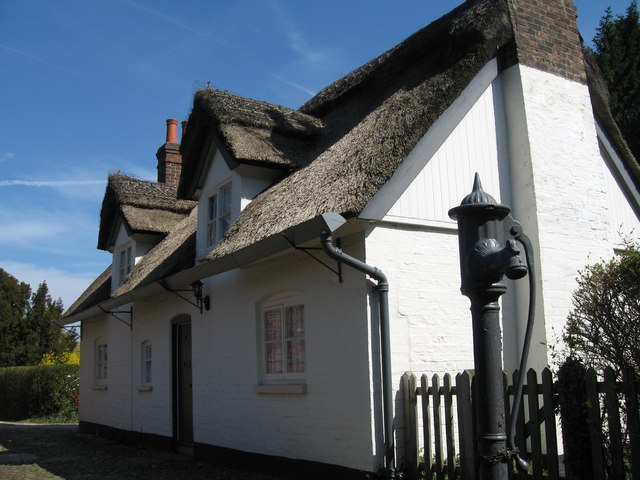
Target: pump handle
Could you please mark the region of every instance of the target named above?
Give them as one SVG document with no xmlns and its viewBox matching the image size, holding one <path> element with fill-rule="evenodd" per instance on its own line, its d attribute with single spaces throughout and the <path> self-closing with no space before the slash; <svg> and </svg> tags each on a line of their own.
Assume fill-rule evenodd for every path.
<svg viewBox="0 0 640 480">
<path fill-rule="evenodd" d="M 505 219 L 505 231 L 516 240 L 523 245 L 528 270 L 529 288 L 529 302 L 527 323 L 514 396 L 510 417 L 511 419 L 507 441 L 509 450 L 516 453 L 514 454 L 517 469 L 521 472 L 525 472 L 529 470 L 529 465 L 525 460 L 521 458 L 515 445 L 516 425 L 516 416 L 519 410 L 523 394 L 523 387 L 529 351 L 530 346 L 535 315 L 536 292 L 535 267 L 532 244 L 529 238 L 523 231 L 522 225 L 509 215 Z"/>
</svg>

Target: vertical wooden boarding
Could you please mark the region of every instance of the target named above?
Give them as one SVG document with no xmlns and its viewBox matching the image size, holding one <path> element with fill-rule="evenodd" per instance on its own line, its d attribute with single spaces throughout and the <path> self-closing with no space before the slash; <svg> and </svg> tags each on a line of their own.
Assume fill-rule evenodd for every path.
<svg viewBox="0 0 640 480">
<path fill-rule="evenodd" d="M 416 393 L 416 378 L 411 372 L 405 372 L 402 377 L 403 402 L 404 420 L 404 461 L 405 471 L 408 479 L 413 480 L 418 480 L 418 440 L 417 429 L 416 406 L 417 402 Z"/>
<path fill-rule="evenodd" d="M 439 480 L 444 480 L 442 444 L 441 412 L 440 411 L 441 405 L 440 384 L 438 375 L 433 375 L 432 380 L 433 404 L 434 441 L 435 464 L 436 478 Z"/>
<path fill-rule="evenodd" d="M 585 379 L 587 394 L 587 404 L 589 415 L 590 438 L 592 458 L 593 475 L 594 480 L 604 480 L 605 476 L 604 471 L 604 465 L 602 451 L 602 435 L 600 415 L 600 406 L 598 390 L 598 384 L 595 371 L 590 367 L 586 372 Z"/>
<path fill-rule="evenodd" d="M 431 478 L 431 476 L 433 465 L 433 452 L 432 447 L 433 437 L 431 433 L 431 425 L 430 402 L 428 379 L 427 375 L 423 374 L 421 377 L 421 388 L 422 404 L 423 426 L 424 448 L 424 466 L 426 474 L 426 478 Z"/>
<path fill-rule="evenodd" d="M 455 479 L 455 448 L 453 428 L 453 397 L 451 377 L 447 372 L 444 377 L 443 381 L 444 397 L 444 412 L 446 448 L 447 468 L 446 468 L 448 479 Z"/>
<path fill-rule="evenodd" d="M 638 380 L 632 367 L 626 366 L 623 371 L 625 401 L 627 410 L 627 421 L 629 436 L 631 463 L 631 475 L 633 480 L 640 480 L 640 415 L 638 397 L 640 394 L 640 389 L 638 384 Z"/>
<path fill-rule="evenodd" d="M 546 450 L 546 467 L 548 471 L 548 478 L 551 480 L 559 479 L 559 470 L 558 457 L 556 421 L 553 397 L 553 382 L 552 373 L 549 368 L 545 368 L 542 373 L 542 383 L 543 411 L 545 428 Z"/>
<path fill-rule="evenodd" d="M 474 451 L 475 437 L 473 431 L 473 423 L 471 397 L 471 379 L 467 370 L 456 376 L 457 411 L 458 413 L 458 430 L 460 454 L 461 476 L 461 480 L 475 480 L 476 476 L 475 467 L 475 449 Z"/>
<path fill-rule="evenodd" d="M 540 429 L 539 408 L 539 403 L 537 391 L 537 375 L 534 369 L 530 369 L 527 373 L 527 396 L 529 411 L 529 429 L 531 440 L 532 466 L 534 480 L 542 480 L 543 476 L 543 466 L 542 449 Z"/>
<path fill-rule="evenodd" d="M 617 388 L 616 387 L 616 375 L 614 371 L 611 367 L 607 367 L 604 372 L 604 382 L 603 389 L 605 396 L 604 400 L 606 408 L 609 438 L 610 442 L 609 450 L 611 461 L 611 479 L 625 480 L 624 469 L 622 436 Z"/>
</svg>

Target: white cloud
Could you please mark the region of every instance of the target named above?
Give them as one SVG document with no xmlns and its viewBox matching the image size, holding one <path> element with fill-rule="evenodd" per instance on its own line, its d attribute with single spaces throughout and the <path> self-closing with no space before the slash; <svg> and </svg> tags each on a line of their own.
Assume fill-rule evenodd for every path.
<svg viewBox="0 0 640 480">
<path fill-rule="evenodd" d="M 15 158 L 15 153 L 11 152 L 5 152 L 1 154 L 0 155 L 0 163 L 11 160 L 14 158 Z"/>
<path fill-rule="evenodd" d="M 13 215 L 9 212 L 0 212 L 0 217 L 3 227 L 0 231 L 0 245 L 14 245 L 22 247 L 40 243 L 45 241 L 50 243 L 51 239 L 69 230 L 63 223 L 48 216 L 43 216 L 39 218 L 25 218 L 21 216 Z"/>
<path fill-rule="evenodd" d="M 104 270 L 97 268 L 92 271 L 74 272 L 66 271 L 56 267 L 42 267 L 34 264 L 17 262 L 9 260 L 0 259 L 0 267 L 18 280 L 29 284 L 34 291 L 41 282 L 46 282 L 51 296 L 54 300 L 61 298 L 65 309 L 69 307 L 97 277 Z"/>
<path fill-rule="evenodd" d="M 54 254 L 69 256 L 78 248 L 89 248 L 90 246 L 80 242 L 87 242 L 87 235 L 90 231 L 91 238 L 95 237 L 97 224 L 80 206 L 71 210 L 39 210 L 27 204 L 16 215 L 16 210 L 8 206 L 0 209 L 0 247 L 6 252 L 8 247 L 12 251 L 31 252 L 35 256 L 43 256 Z M 75 202 L 81 204 L 84 202 Z"/>
</svg>

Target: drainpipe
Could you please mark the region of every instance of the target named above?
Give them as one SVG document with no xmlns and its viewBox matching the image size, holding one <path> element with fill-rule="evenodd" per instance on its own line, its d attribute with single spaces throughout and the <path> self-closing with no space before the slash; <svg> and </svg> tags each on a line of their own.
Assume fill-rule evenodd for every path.
<svg viewBox="0 0 640 480">
<path fill-rule="evenodd" d="M 331 234 L 323 231 L 321 235 L 321 242 L 325 251 L 329 256 L 354 268 L 370 276 L 378 282 L 376 289 L 378 293 L 382 372 L 384 438 L 385 446 L 385 464 L 384 473 L 386 478 L 395 478 L 394 432 L 393 425 L 393 407 L 389 323 L 389 310 L 388 297 L 389 285 L 386 277 L 382 271 L 346 254 L 340 249 L 334 246 L 332 242 Z"/>
</svg>

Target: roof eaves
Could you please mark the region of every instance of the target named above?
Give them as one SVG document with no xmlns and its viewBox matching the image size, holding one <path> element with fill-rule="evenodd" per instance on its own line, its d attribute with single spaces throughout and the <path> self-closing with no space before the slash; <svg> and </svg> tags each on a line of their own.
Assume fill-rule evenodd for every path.
<svg viewBox="0 0 640 480">
<path fill-rule="evenodd" d="M 339 233 L 348 222 L 339 214 L 332 212 L 327 212 L 277 234 L 264 239 L 232 253 L 198 265 L 155 280 L 149 284 L 143 285 L 74 313 L 63 317 L 57 321 L 58 325 L 66 325 L 98 315 L 131 302 L 143 299 L 156 294 L 163 293 L 168 289 L 173 290 L 181 289 L 195 281 L 210 277 L 236 268 L 248 265 L 252 263 L 280 253 L 292 248 L 292 244 L 299 245 L 319 239 L 323 230 L 329 233 Z"/>
</svg>

